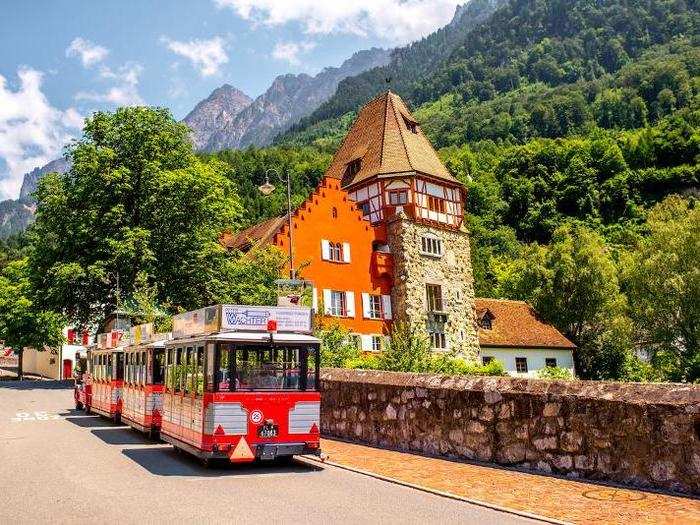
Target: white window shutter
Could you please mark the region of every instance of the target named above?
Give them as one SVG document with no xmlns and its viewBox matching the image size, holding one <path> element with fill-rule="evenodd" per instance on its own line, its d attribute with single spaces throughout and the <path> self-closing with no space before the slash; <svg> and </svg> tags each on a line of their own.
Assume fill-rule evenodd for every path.
<svg viewBox="0 0 700 525">
<path fill-rule="evenodd" d="M 369 294 L 367 293 L 362 293 L 362 302 L 363 318 L 367 318 L 366 319 L 371 317 L 370 307 L 370 303 Z"/>
<path fill-rule="evenodd" d="M 347 316 L 354 318 L 355 316 L 355 295 L 353 291 L 346 291 L 346 302 Z"/>
<path fill-rule="evenodd" d="M 314 286 L 312 289 L 312 308 L 314 312 L 318 312 L 318 297 L 317 290 Z"/>
<path fill-rule="evenodd" d="M 389 295 L 382 295 L 383 309 L 383 311 L 384 319 L 391 320 L 392 318 L 391 296 Z"/>
<path fill-rule="evenodd" d="M 343 259 L 345 263 L 351 263 L 351 259 L 350 244 L 346 242 L 344 243 L 343 244 Z"/>
<path fill-rule="evenodd" d="M 330 315 L 331 311 L 331 290 L 329 289 L 323 289 L 324 312 L 326 315 Z"/>
<path fill-rule="evenodd" d="M 330 260 L 330 244 L 328 240 L 324 239 L 321 240 L 322 254 L 322 260 Z"/>
<path fill-rule="evenodd" d="M 361 347 L 362 351 L 372 351 L 372 336 L 370 335 L 361 335 Z"/>
</svg>

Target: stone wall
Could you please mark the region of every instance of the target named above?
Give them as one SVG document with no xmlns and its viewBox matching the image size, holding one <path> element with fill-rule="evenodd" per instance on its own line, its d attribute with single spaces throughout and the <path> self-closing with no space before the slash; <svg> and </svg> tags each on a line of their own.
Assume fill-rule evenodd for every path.
<svg viewBox="0 0 700 525">
<path fill-rule="evenodd" d="M 449 349 L 463 354 L 467 359 L 476 360 L 479 350 L 474 300 L 473 278 L 470 255 L 469 236 L 465 230 L 456 231 L 432 227 L 414 222 L 401 213 L 388 221 L 388 242 L 394 258 L 395 269 L 392 296 L 394 319 L 418 326 L 422 330 L 427 330 L 428 316 L 426 298 L 426 284 L 438 284 L 442 287 L 443 309 L 447 315 L 447 322 L 443 325 Z M 442 239 L 443 253 L 442 258 L 421 254 L 421 237 L 426 234 L 434 235 Z"/>
<path fill-rule="evenodd" d="M 573 477 L 606 480 L 643 487 L 653 487 L 700 494 L 700 387 L 691 385 L 663 385 L 466 377 L 368 371 L 325 369 L 322 374 L 322 432 L 327 435 L 386 447 L 454 458 L 478 460 Z"/>
</svg>

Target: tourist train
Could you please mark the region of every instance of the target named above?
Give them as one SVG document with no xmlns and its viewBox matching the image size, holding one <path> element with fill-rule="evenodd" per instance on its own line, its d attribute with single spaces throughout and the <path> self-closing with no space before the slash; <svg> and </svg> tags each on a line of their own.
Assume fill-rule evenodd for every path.
<svg viewBox="0 0 700 525">
<path fill-rule="evenodd" d="M 174 316 L 172 334 L 155 334 L 151 324 L 133 327 L 127 339 L 118 331 L 98 335 L 97 343 L 87 351 L 87 369 L 75 383 L 75 408 L 96 413 L 168 442 L 176 448 L 198 457 L 206 464 L 213 459 L 223 459 L 233 462 L 250 462 L 310 454 L 320 456 L 320 341 L 312 335 L 312 313 L 310 308 L 225 305 L 216 305 Z"/>
</svg>

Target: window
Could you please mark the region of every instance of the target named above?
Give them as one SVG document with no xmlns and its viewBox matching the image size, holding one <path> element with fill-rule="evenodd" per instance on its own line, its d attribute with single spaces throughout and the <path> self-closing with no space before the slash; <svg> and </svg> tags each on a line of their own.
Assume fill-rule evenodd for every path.
<svg viewBox="0 0 700 525">
<path fill-rule="evenodd" d="M 330 315 L 335 316 L 347 316 L 347 309 L 346 296 L 345 292 L 339 291 L 331 291 L 330 311 Z"/>
<path fill-rule="evenodd" d="M 369 295 L 368 300 L 368 317 L 371 319 L 383 319 L 382 310 L 382 305 L 383 301 L 381 295 Z"/>
<path fill-rule="evenodd" d="M 546 367 L 550 367 L 552 368 L 557 367 L 557 359 L 555 358 L 545 358 L 545 365 Z"/>
<path fill-rule="evenodd" d="M 156 385 L 163 384 L 165 364 L 165 353 L 163 349 L 157 349 L 153 351 L 153 374 L 152 383 Z"/>
<path fill-rule="evenodd" d="M 329 260 L 336 262 L 343 262 L 343 247 L 342 243 L 335 243 L 331 242 L 329 245 Z"/>
<path fill-rule="evenodd" d="M 442 241 L 438 237 L 432 236 L 421 236 L 421 249 L 422 253 L 429 255 L 438 256 L 442 256 Z"/>
<path fill-rule="evenodd" d="M 492 320 L 488 313 L 481 317 L 479 324 L 483 329 L 490 330 L 492 329 Z"/>
<path fill-rule="evenodd" d="M 403 117 L 404 122 L 408 130 L 412 133 L 417 134 L 418 130 L 417 129 L 418 126 L 417 123 L 412 121 L 405 117 Z"/>
<path fill-rule="evenodd" d="M 379 336 L 373 335 L 371 340 L 372 346 L 372 351 L 376 352 L 380 352 L 382 349 L 383 344 L 382 343 L 382 336 Z"/>
<path fill-rule="evenodd" d="M 316 366 L 318 361 L 315 348 L 285 347 L 271 347 L 221 345 L 219 353 L 221 358 L 226 359 L 228 363 L 233 363 L 233 373 L 235 380 L 233 385 L 226 383 L 226 390 L 248 391 L 253 390 L 303 390 L 309 388 L 308 381 L 308 375 L 313 370 L 313 379 L 311 388 L 315 387 Z M 309 364 L 309 356 L 314 357 Z M 220 389 L 224 383 L 219 381 Z"/>
<path fill-rule="evenodd" d="M 430 332 L 431 347 L 435 349 L 447 349 L 446 337 L 443 332 Z"/>
<path fill-rule="evenodd" d="M 347 168 L 347 173 L 351 176 L 356 175 L 361 169 L 361 159 L 356 159 L 348 163 Z"/>
<path fill-rule="evenodd" d="M 393 206 L 400 206 L 408 204 L 408 193 L 405 189 L 403 190 L 393 190 L 389 192 L 389 204 Z"/>
<path fill-rule="evenodd" d="M 487 365 L 495 360 L 493 356 L 482 356 L 482 363 L 483 365 Z"/>
<path fill-rule="evenodd" d="M 516 372 L 519 373 L 527 373 L 528 371 L 527 358 L 523 357 L 517 357 L 515 358 L 516 368 Z"/>
<path fill-rule="evenodd" d="M 196 358 L 195 363 L 194 388 L 195 395 L 202 395 L 204 390 L 204 348 L 200 346 L 196 348 L 195 357 Z"/>
<path fill-rule="evenodd" d="M 443 311 L 443 306 L 441 286 L 433 284 L 426 284 L 427 307 L 429 312 L 439 312 Z"/>
<path fill-rule="evenodd" d="M 428 197 L 428 207 L 430 211 L 441 213 L 445 213 L 445 200 L 441 198 L 430 195 Z"/>
<path fill-rule="evenodd" d="M 369 201 L 364 201 L 359 203 L 358 202 L 358 207 L 364 217 L 370 215 L 370 205 Z"/>
</svg>

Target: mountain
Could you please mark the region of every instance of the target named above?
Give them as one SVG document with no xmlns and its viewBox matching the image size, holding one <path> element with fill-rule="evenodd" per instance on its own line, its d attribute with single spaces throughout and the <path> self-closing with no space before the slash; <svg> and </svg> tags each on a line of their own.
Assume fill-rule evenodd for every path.
<svg viewBox="0 0 700 525">
<path fill-rule="evenodd" d="M 210 152 L 226 149 L 234 149 L 268 145 L 276 135 L 287 130 L 289 126 L 313 111 L 323 102 L 333 95 L 340 81 L 347 77 L 356 75 L 368 69 L 385 64 L 389 61 L 390 51 L 377 48 L 357 52 L 338 67 L 328 67 L 315 76 L 304 74 L 294 75 L 290 74 L 278 76 L 272 83 L 268 90 L 252 102 L 241 92 L 230 86 L 224 86 L 214 91 L 210 97 L 199 103 L 183 121 L 192 128 L 195 145 L 199 150 Z"/>
<path fill-rule="evenodd" d="M 419 79 L 437 70 L 458 45 L 460 45 L 472 29 L 488 19 L 497 9 L 505 4 L 507 0 L 472 0 L 457 7 L 452 20 L 449 24 L 420 40 L 393 50 L 389 61 L 355 76 L 349 77 L 340 82 L 335 93 L 306 118 L 293 128 L 302 129 L 314 123 L 330 118 L 338 117 L 361 106 L 388 88 L 402 96 L 408 95 L 413 84 Z"/>
<path fill-rule="evenodd" d="M 15 200 L 11 199 L 0 202 L 0 239 L 6 238 L 12 235 L 23 231 L 33 222 L 35 207 L 32 194 L 36 190 L 38 181 L 45 175 L 52 172 L 65 173 L 70 169 L 70 162 L 62 158 L 50 162 L 42 167 L 36 168 L 24 176 L 19 199 Z"/>
<path fill-rule="evenodd" d="M 36 191 L 38 182 L 45 174 L 54 172 L 61 173 L 67 172 L 70 168 L 70 161 L 64 158 L 60 158 L 52 161 L 40 168 L 36 168 L 24 176 L 22 185 L 21 187 L 19 200 L 26 201 L 32 200 L 32 194 Z"/>
<path fill-rule="evenodd" d="M 241 111 L 250 105 L 253 101 L 250 97 L 238 89 L 228 84 L 225 84 L 212 92 L 209 97 L 199 102 L 195 107 L 182 121 L 192 129 L 192 140 L 196 149 L 200 150 L 205 149 L 212 136 L 217 133 L 225 126 L 229 125 Z"/>
<path fill-rule="evenodd" d="M 693 80 L 698 74 L 698 49 L 700 18 L 696 2 L 653 0 L 642 2 L 631 0 L 521 0 L 499 1 L 474 0 L 458 9 L 453 23 L 420 41 L 394 52 L 390 65 L 343 80 L 334 96 L 276 141 L 285 146 L 314 144 L 332 148 L 350 124 L 354 112 L 382 89 L 382 76 L 392 76 L 391 89 L 404 97 L 433 143 L 439 147 L 472 143 L 485 139 L 521 144 L 538 137 L 554 138 L 585 132 L 593 127 L 633 129 L 657 121 L 677 109 L 689 107 L 697 91 Z"/>
</svg>

